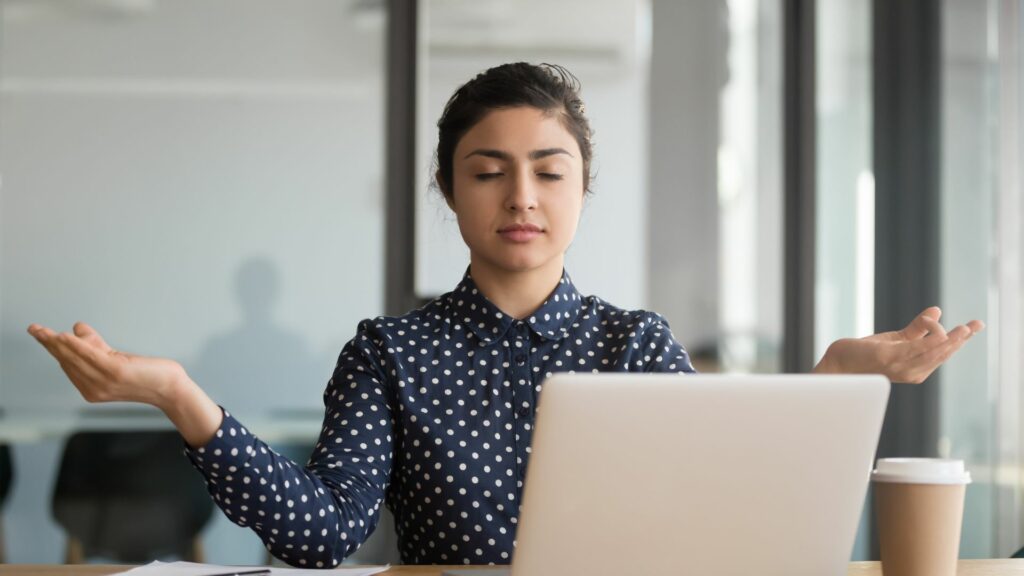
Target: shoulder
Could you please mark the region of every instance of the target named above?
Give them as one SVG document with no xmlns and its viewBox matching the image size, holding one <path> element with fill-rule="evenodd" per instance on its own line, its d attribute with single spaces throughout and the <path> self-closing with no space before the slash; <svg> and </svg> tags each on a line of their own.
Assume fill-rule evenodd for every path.
<svg viewBox="0 0 1024 576">
<path fill-rule="evenodd" d="M 362 320 L 357 326 L 356 339 L 370 339 L 379 344 L 393 341 L 413 339 L 439 332 L 450 319 L 450 312 L 452 300 L 452 293 L 447 293 L 428 302 L 421 308 L 415 309 L 398 316 L 391 316 L 383 315 Z"/>
<path fill-rule="evenodd" d="M 593 321 L 603 325 L 604 331 L 603 337 L 614 341 L 624 357 L 620 361 L 620 365 L 631 371 L 675 373 L 691 373 L 695 372 L 685 348 L 676 340 L 666 319 L 658 313 L 642 309 L 622 309 L 593 296 L 584 298 L 586 306 L 591 312 Z"/>
<path fill-rule="evenodd" d="M 594 296 L 585 297 L 585 310 L 581 317 L 587 324 L 579 327 L 587 334 L 593 332 L 601 338 L 612 342 L 609 352 L 620 354 L 615 365 L 630 371 L 665 372 L 694 372 L 684 347 L 675 340 L 666 318 L 657 313 L 641 309 L 622 309 Z"/>
<path fill-rule="evenodd" d="M 395 356 L 404 352 L 407 348 L 421 343 L 437 332 L 440 325 L 444 323 L 445 299 L 441 297 L 430 302 L 422 307 L 398 316 L 383 315 L 361 320 L 358 324 L 355 333 L 343 347 L 337 359 L 336 370 L 353 368 L 361 371 L 374 370 L 383 375 L 389 371 L 385 369 Z"/>
<path fill-rule="evenodd" d="M 595 324 L 604 326 L 611 332 L 618 332 L 631 337 L 664 331 L 670 331 L 667 320 L 657 312 L 641 309 L 627 309 L 616 306 L 596 296 L 591 295 L 582 297 L 583 304 L 579 319 L 589 325 Z"/>
</svg>

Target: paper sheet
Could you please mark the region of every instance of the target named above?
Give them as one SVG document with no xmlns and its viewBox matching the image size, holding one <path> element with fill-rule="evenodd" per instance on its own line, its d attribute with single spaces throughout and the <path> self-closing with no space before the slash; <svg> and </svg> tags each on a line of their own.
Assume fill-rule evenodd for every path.
<svg viewBox="0 0 1024 576">
<path fill-rule="evenodd" d="M 233 573 L 233 571 L 244 572 L 255 570 L 268 569 L 271 576 L 309 576 L 314 573 L 323 576 L 329 573 L 332 576 L 368 576 L 388 570 L 389 566 L 379 566 L 352 568 L 338 568 L 327 571 L 323 569 L 304 569 L 258 566 L 231 566 L 185 562 L 177 562 L 167 563 L 156 561 L 118 574 L 136 576 L 203 576 Z"/>
</svg>

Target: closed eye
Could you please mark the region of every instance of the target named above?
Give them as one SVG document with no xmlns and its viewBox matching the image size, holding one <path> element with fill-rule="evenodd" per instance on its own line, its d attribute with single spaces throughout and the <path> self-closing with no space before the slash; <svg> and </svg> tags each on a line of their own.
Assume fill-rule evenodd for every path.
<svg viewBox="0 0 1024 576">
<path fill-rule="evenodd" d="M 500 172 L 492 172 L 490 173 L 480 173 L 475 176 L 477 180 L 484 181 L 492 180 L 498 178 L 504 174 Z"/>
<path fill-rule="evenodd" d="M 545 180 L 556 181 L 563 179 L 563 175 L 555 173 L 538 173 L 537 175 L 541 178 Z"/>
</svg>

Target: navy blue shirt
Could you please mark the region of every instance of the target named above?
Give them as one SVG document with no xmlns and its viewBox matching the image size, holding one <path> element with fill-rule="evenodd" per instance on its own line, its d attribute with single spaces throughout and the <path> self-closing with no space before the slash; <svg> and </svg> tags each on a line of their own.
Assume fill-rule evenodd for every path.
<svg viewBox="0 0 1024 576">
<path fill-rule="evenodd" d="M 687 353 L 674 339 L 665 320 L 654 312 L 621 310 L 594 296 L 582 297 L 566 274 L 544 304 L 532 316 L 520 321 L 501 312 L 479 292 L 468 272 L 455 290 L 404 316 L 361 321 L 356 336 L 344 346 L 324 394 L 325 410 L 323 429 L 306 467 L 278 455 L 227 412 L 214 438 L 205 447 L 185 451 L 203 476 L 216 503 L 234 523 L 253 528 L 276 557 L 301 567 L 334 567 L 357 548 L 375 528 L 385 503 L 394 513 L 402 562 L 409 564 L 501 564 L 511 562 L 536 409 L 544 378 L 556 372 L 693 372 Z"/>
</svg>

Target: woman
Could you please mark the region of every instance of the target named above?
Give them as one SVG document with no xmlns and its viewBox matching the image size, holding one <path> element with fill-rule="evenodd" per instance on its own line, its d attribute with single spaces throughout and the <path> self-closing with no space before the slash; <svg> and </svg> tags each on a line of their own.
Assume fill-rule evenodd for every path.
<svg viewBox="0 0 1024 576">
<path fill-rule="evenodd" d="M 253 527 L 275 556 L 300 567 L 333 567 L 360 545 L 374 528 L 384 502 L 394 511 L 404 563 L 508 563 L 511 558 L 537 400 L 544 377 L 559 371 L 693 372 L 687 353 L 657 313 L 621 310 L 593 296 L 581 296 L 563 269 L 564 255 L 573 238 L 590 181 L 590 132 L 575 78 L 562 68 L 518 63 L 491 68 L 460 88 L 449 101 L 439 122 L 436 183 L 455 215 L 470 253 L 469 270 L 455 290 L 402 317 L 365 320 L 342 351 L 324 396 L 326 410 L 322 432 L 306 468 L 276 454 L 209 398 L 175 361 L 131 355 L 111 349 L 93 329 L 81 322 L 62 335 L 34 323 L 28 331 L 49 350 L 88 402 L 131 401 L 152 404 L 166 413 L 187 442 L 186 452 L 203 475 L 216 502 L 236 524 Z M 975 321 L 946 332 L 939 323 L 939 310 L 929 307 L 902 331 L 835 342 L 815 370 L 830 372 L 879 372 L 896 381 L 920 382 L 983 326 Z"/>
</svg>

